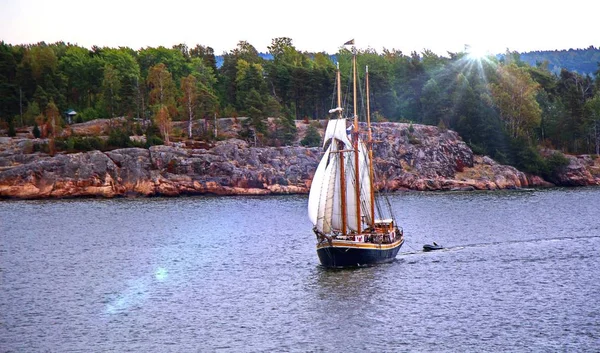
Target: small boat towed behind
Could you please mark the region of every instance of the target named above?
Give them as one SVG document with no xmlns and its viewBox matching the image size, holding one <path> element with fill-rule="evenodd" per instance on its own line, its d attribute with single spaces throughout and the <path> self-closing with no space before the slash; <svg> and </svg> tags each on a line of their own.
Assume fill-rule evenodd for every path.
<svg viewBox="0 0 600 353">
<path fill-rule="evenodd" d="M 423 251 L 427 252 L 430 251 L 439 250 L 443 249 L 443 246 L 440 245 L 435 242 L 432 243 L 434 244 L 427 244 L 423 245 Z"/>
</svg>

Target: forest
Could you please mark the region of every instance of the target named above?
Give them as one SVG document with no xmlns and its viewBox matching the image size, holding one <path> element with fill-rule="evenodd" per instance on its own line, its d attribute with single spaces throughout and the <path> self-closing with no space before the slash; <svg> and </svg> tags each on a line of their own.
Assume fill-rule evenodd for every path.
<svg viewBox="0 0 600 353">
<path fill-rule="evenodd" d="M 219 57 L 223 61 L 218 65 L 213 48 L 200 45 L 190 48 L 183 44 L 173 46 L 141 49 L 98 47 L 86 48 L 65 42 L 12 45 L 0 41 L 0 128 L 13 137 L 19 128 L 34 126 L 33 135 L 58 139 L 60 129 L 67 124 L 101 118 L 125 117 L 129 123 L 114 129 L 115 140 L 126 146 L 133 142 L 117 137 L 146 133 L 148 144 L 169 143 L 170 138 L 209 139 L 211 134 L 193 135 L 190 122 L 217 117 L 246 117 L 243 136 L 255 138 L 262 145 L 278 146 L 292 143 L 296 136 L 296 120 L 309 121 L 326 118 L 333 103 L 334 81 L 337 60 L 342 74 L 342 90 L 346 91 L 350 84 L 351 50 L 342 46 L 336 54 L 302 52 L 297 49 L 290 38 L 273 38 L 267 54 L 272 60 L 267 60 L 248 42 L 240 41 L 235 48 Z M 381 53 L 369 49 L 358 51 L 359 74 L 363 75 L 367 64 L 369 69 L 371 111 L 374 121 L 391 121 L 433 125 L 457 131 L 476 153 L 489 155 L 500 163 L 511 164 L 524 171 L 542 175 L 565 163 L 564 156 L 540 153 L 548 149 L 574 154 L 600 154 L 600 87 L 598 66 L 593 74 L 582 74 L 566 69 L 549 69 L 548 61 L 537 61 L 535 65 L 524 62 L 518 52 L 508 52 L 501 56 L 476 57 L 467 51 L 440 56 L 428 50 L 406 54 L 397 50 L 385 50 Z M 188 121 L 188 131 L 172 131 L 172 121 Z M 77 112 L 75 121 L 69 121 L 66 112 L 71 109 Z"/>
<path fill-rule="evenodd" d="M 533 66 L 546 61 L 549 70 L 555 74 L 559 74 L 562 68 L 582 74 L 594 74 L 598 69 L 598 64 L 600 61 L 600 49 L 590 46 L 585 49 L 554 50 L 525 52 L 520 54 L 521 59 Z"/>
</svg>

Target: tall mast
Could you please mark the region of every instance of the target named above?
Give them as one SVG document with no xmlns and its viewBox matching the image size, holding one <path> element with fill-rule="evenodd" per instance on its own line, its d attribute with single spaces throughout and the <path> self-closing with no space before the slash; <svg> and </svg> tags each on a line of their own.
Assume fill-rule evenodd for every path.
<svg viewBox="0 0 600 353">
<path fill-rule="evenodd" d="M 375 218 L 375 214 L 374 187 L 374 180 L 373 157 L 373 144 L 371 127 L 370 112 L 370 108 L 369 79 L 368 66 L 366 66 L 366 73 L 365 77 L 366 81 L 365 83 L 366 87 L 366 108 L 367 120 L 368 142 L 368 149 L 370 185 L 371 217 L 371 228 L 374 229 Z"/>
<path fill-rule="evenodd" d="M 357 87 L 356 52 L 356 48 L 353 47 L 353 94 L 354 122 L 353 145 L 355 161 L 355 182 L 356 204 L 357 229 L 357 233 L 361 234 L 361 214 L 360 209 L 361 205 L 360 198 L 360 180 L 359 161 L 358 138 L 358 125 L 357 102 Z"/>
<path fill-rule="evenodd" d="M 340 182 L 341 200 L 342 222 L 342 234 L 346 234 L 347 224 L 346 185 L 345 173 L 344 152 L 339 152 L 340 160 Z M 338 119 L 342 119 L 341 98 L 341 76 L 339 68 L 339 61 L 337 64 L 336 80 L 337 82 L 337 97 Z M 346 149 L 343 146 L 342 149 Z"/>
</svg>

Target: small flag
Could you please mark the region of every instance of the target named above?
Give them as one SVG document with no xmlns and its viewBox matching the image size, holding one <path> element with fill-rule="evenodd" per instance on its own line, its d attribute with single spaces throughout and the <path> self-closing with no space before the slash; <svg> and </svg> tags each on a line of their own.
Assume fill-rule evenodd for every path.
<svg viewBox="0 0 600 353">
<path fill-rule="evenodd" d="M 354 45 L 354 39 L 352 39 L 350 40 L 343 44 L 346 45 Z"/>
</svg>

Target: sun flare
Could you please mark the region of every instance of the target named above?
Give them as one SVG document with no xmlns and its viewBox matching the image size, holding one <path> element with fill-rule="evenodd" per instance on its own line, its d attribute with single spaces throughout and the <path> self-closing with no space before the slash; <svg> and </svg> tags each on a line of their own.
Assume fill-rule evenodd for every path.
<svg viewBox="0 0 600 353">
<path fill-rule="evenodd" d="M 467 46 L 465 47 L 468 57 L 473 60 L 480 60 L 485 58 L 490 55 L 490 51 L 482 47 L 478 46 Z"/>
</svg>

